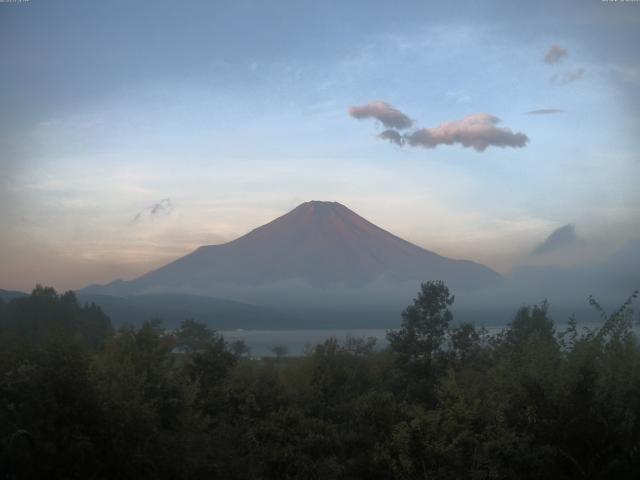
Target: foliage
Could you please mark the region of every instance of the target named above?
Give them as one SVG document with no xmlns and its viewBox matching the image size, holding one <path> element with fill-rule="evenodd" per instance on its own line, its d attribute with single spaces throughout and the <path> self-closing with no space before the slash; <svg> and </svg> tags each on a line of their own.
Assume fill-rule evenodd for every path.
<svg viewBox="0 0 640 480">
<path fill-rule="evenodd" d="M 503 331 L 493 336 L 471 324 L 453 325 L 452 296 L 443 282 L 427 282 L 403 314 L 399 330 L 388 333 L 389 348 L 378 348 L 374 340 L 350 338 L 343 344 L 332 338 L 296 359 L 277 349 L 278 358 L 251 359 L 244 344 L 228 344 L 221 335 L 198 322 L 187 320 L 175 331 L 166 331 L 158 321 L 112 331 L 108 319 L 96 306 L 80 306 L 72 292 L 60 295 L 50 288 L 36 287 L 31 296 L 0 305 L 0 478 L 23 479 L 31 478 L 348 479 L 371 479 L 636 478 L 640 467 L 640 344 L 634 330 L 632 305 L 636 292 L 614 313 L 607 314 L 593 297 L 590 302 L 603 318 L 600 328 L 580 329 L 574 317 L 563 331 L 557 331 L 546 303 L 521 307 Z"/>
<path fill-rule="evenodd" d="M 78 301 L 74 292 L 70 291 L 60 295 L 53 288 L 37 285 L 30 296 L 13 299 L 8 304 L 0 303 L 0 346 L 5 347 L 18 344 L 22 345 L 27 344 L 38 345 L 53 337 L 72 337 L 76 341 L 91 349 L 99 349 L 112 332 L 110 319 L 94 304 L 81 306 Z"/>
</svg>

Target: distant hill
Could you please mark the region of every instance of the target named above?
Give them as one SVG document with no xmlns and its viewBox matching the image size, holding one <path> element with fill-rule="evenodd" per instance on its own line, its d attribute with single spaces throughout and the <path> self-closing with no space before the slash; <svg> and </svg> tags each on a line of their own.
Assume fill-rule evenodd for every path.
<svg viewBox="0 0 640 480">
<path fill-rule="evenodd" d="M 116 327 L 124 324 L 139 325 L 151 319 L 160 319 L 166 328 L 176 328 L 184 319 L 193 319 L 205 323 L 215 329 L 271 329 L 360 328 L 390 328 L 396 326 L 399 318 L 399 310 L 346 311 L 338 309 L 290 308 L 280 309 L 203 296 L 167 293 L 124 297 L 96 294 L 77 294 L 78 300 L 81 305 L 94 303 L 100 307 Z M 0 299 L 6 303 L 14 299 L 30 296 L 26 292 L 0 290 Z"/>
<path fill-rule="evenodd" d="M 376 226 L 339 203 L 311 201 L 229 243 L 202 247 L 171 263 L 131 281 L 117 281 L 104 286 L 95 285 L 84 289 L 80 293 L 103 294 L 125 296 L 164 292 L 195 293 L 230 298 L 225 292 L 231 290 L 258 288 L 270 285 L 293 283 L 321 290 L 335 287 L 357 289 L 382 281 L 392 283 L 410 282 L 414 293 L 420 281 L 440 278 L 453 288 L 477 288 L 495 285 L 501 281 L 501 276 L 486 266 L 466 260 L 450 259 L 410 243 Z"/>
<path fill-rule="evenodd" d="M 281 309 L 253 305 L 210 297 L 181 294 L 154 294 L 123 297 L 95 294 L 79 294 L 80 303 L 94 303 L 100 306 L 116 326 L 126 324 L 139 325 L 148 320 L 155 318 L 161 319 L 166 327 L 173 328 L 179 325 L 185 319 L 193 319 L 203 322 L 216 329 L 256 329 L 267 328 L 271 329 L 340 328 L 388 328 L 396 326 L 400 317 L 399 311 L 363 311 L 359 312 L 308 308 L 304 309 L 287 308 Z"/>
<path fill-rule="evenodd" d="M 15 298 L 19 298 L 24 297 L 29 295 L 26 292 L 14 291 L 0 289 L 0 297 L 4 302 L 8 302 L 14 299 Z"/>
</svg>

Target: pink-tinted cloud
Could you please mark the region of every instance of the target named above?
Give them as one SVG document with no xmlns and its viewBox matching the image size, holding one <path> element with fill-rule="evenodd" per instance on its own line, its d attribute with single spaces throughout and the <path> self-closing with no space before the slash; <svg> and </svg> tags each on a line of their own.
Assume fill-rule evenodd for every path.
<svg viewBox="0 0 640 480">
<path fill-rule="evenodd" d="M 349 109 L 349 114 L 356 119 L 375 118 L 389 128 L 378 135 L 380 139 L 402 146 L 407 145 L 413 147 L 434 148 L 440 145 L 450 145 L 457 144 L 482 152 L 490 146 L 520 148 L 525 146 L 529 139 L 524 133 L 514 132 L 507 128 L 495 126 L 501 121 L 497 117 L 484 113 L 478 113 L 466 116 L 459 120 L 444 123 L 437 127 L 417 129 L 412 132 L 403 134 L 398 131 L 412 125 L 413 121 L 406 115 L 385 102 L 377 101 L 361 106 L 354 106 Z M 534 113 L 552 113 L 548 111 L 538 111 Z"/>
<path fill-rule="evenodd" d="M 350 116 L 357 119 L 364 119 L 373 118 L 379 120 L 386 128 L 405 129 L 413 126 L 413 121 L 405 114 L 391 105 L 383 101 L 376 101 L 360 106 L 351 106 L 348 111 Z"/>
<path fill-rule="evenodd" d="M 554 64 L 558 63 L 568 54 L 567 50 L 563 48 L 558 45 L 552 45 L 545 55 L 544 61 L 549 64 Z"/>
<path fill-rule="evenodd" d="M 497 117 L 484 113 L 478 113 L 466 116 L 459 120 L 444 123 L 437 127 L 419 129 L 404 136 L 404 142 L 412 147 L 434 148 L 440 145 L 448 145 L 459 144 L 467 148 L 472 148 L 479 152 L 483 152 L 488 146 L 520 148 L 525 146 L 529 139 L 524 133 L 519 132 L 515 133 L 509 129 L 495 126 L 501 121 Z"/>
</svg>

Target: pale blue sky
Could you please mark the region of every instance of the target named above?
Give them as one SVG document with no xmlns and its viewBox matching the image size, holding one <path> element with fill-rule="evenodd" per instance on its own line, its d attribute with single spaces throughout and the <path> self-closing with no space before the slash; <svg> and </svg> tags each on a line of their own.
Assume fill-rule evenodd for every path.
<svg viewBox="0 0 640 480">
<path fill-rule="evenodd" d="M 640 61 L 640 5 L 594 1 L 526 2 L 319 2 L 315 1 L 117 2 L 31 0 L 26 3 L 0 4 L 0 218 L 0 288 L 29 288 L 37 281 L 63 288 L 135 276 L 200 246 L 230 240 L 309 199 L 338 200 L 375 223 L 411 241 L 445 255 L 476 260 L 504 272 L 528 260 L 528 252 L 556 227 L 572 222 L 588 247 L 582 253 L 593 258 L 610 252 L 640 232 L 639 153 Z M 501 118 L 501 125 L 530 138 L 525 148 L 489 148 L 482 153 L 455 145 L 426 149 L 399 148 L 375 138 L 384 129 L 372 121 L 351 119 L 348 107 L 384 100 L 414 119 L 418 127 L 432 127 L 481 111 Z M 557 64 L 546 64 L 543 57 L 553 44 L 569 52 Z M 163 215 L 139 214 L 167 197 L 171 206 Z M 524 115 L 537 109 L 562 109 L 562 114 Z M 578 72 L 580 79 L 565 84 L 562 80 Z"/>
</svg>

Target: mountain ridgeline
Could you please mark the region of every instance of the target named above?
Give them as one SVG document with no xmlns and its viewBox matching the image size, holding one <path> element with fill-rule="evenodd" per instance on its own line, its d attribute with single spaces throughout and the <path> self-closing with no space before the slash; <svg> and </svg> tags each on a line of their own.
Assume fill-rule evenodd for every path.
<svg viewBox="0 0 640 480">
<path fill-rule="evenodd" d="M 413 291 L 417 282 L 433 279 L 442 279 L 455 288 L 473 289 L 498 284 L 501 280 L 500 275 L 486 266 L 474 262 L 447 258 L 408 242 L 378 227 L 337 202 L 310 201 L 300 205 L 288 213 L 227 244 L 204 246 L 169 264 L 131 281 L 117 281 L 105 286 L 90 286 L 83 293 L 118 295 L 134 295 L 163 292 L 193 293 L 247 300 L 239 291 L 249 291 L 280 283 L 286 289 L 293 284 L 324 290 L 339 287 L 353 291 L 382 281 L 389 284 L 411 283 Z"/>
</svg>

